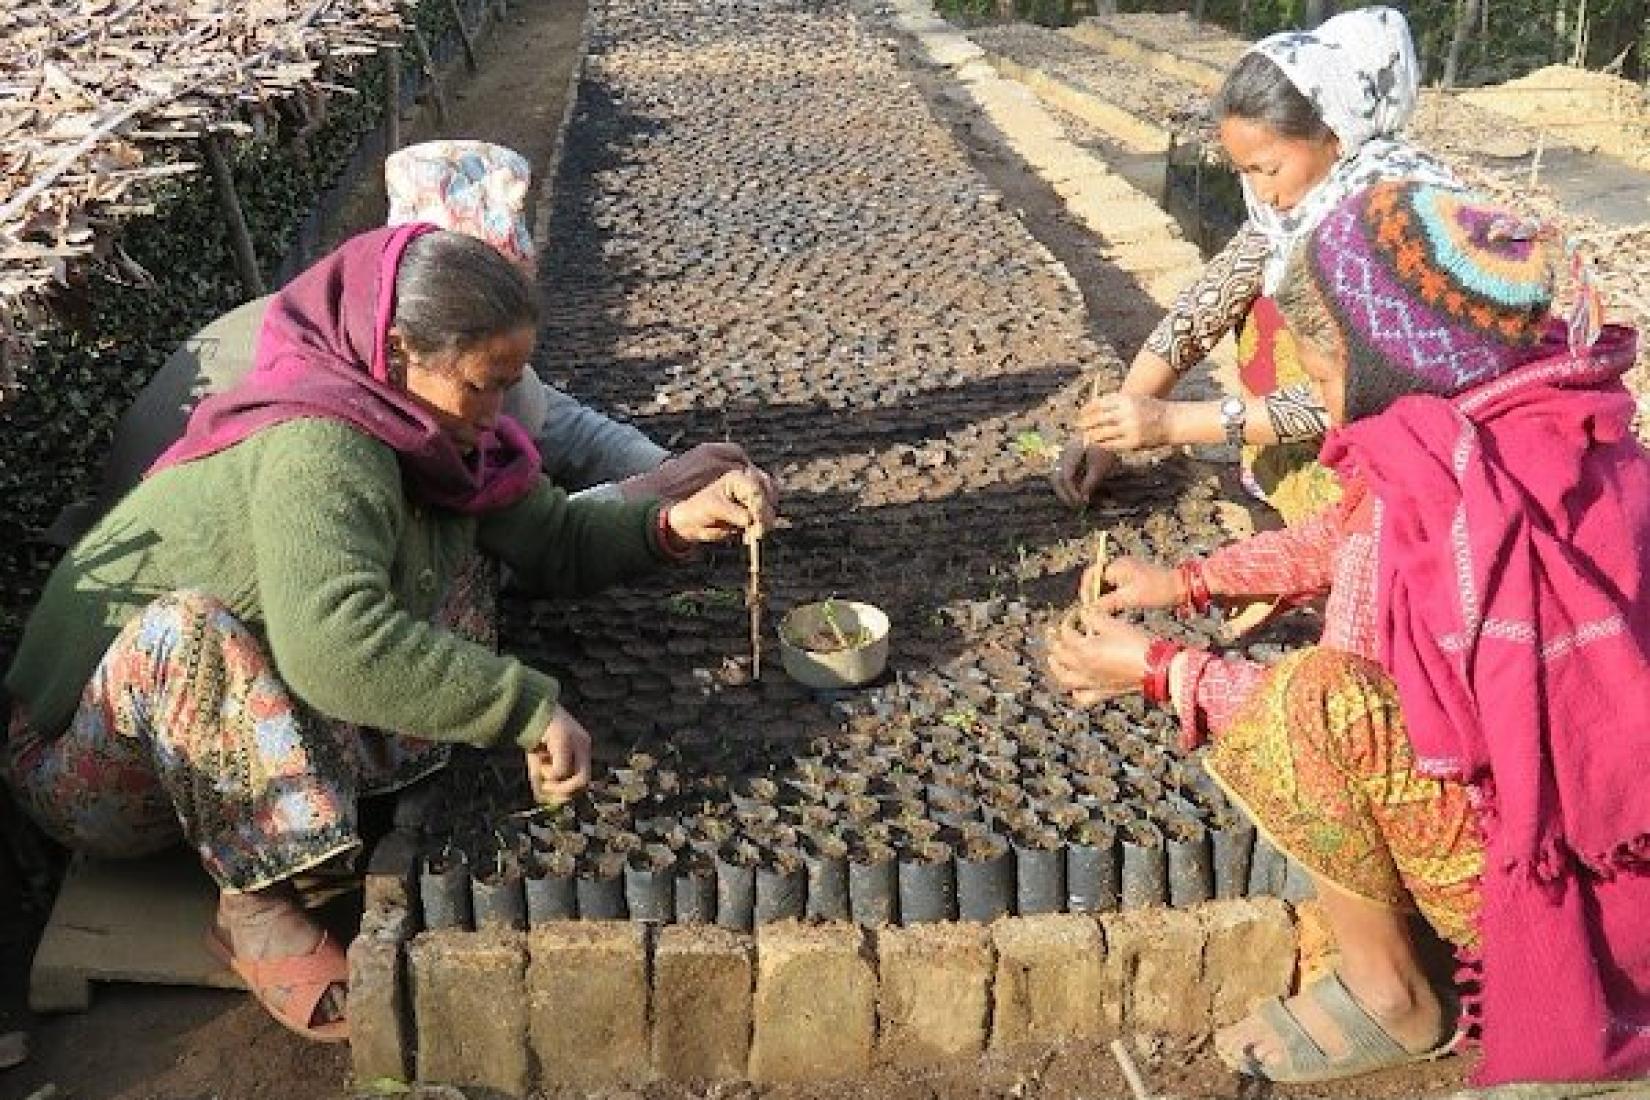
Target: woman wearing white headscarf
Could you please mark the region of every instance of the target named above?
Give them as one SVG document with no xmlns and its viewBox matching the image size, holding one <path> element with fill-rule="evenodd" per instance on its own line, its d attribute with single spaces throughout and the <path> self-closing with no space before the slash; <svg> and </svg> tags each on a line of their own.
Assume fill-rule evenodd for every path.
<svg viewBox="0 0 1650 1100">
<path fill-rule="evenodd" d="M 1411 180 L 1452 188 L 1461 186 L 1447 166 L 1405 141 L 1403 131 L 1417 107 L 1419 71 L 1407 22 L 1394 8 L 1372 7 L 1341 14 L 1312 31 L 1279 33 L 1255 43 L 1230 73 L 1213 103 L 1221 144 L 1240 176 L 1249 217 L 1235 237 L 1180 296 L 1138 353 L 1120 390 L 1087 404 L 1079 417 L 1080 437 L 1067 446 L 1054 479 L 1057 494 L 1070 506 L 1081 506 L 1097 491 L 1121 451 L 1174 444 L 1227 442 L 1246 445 L 1244 466 L 1252 484 L 1290 522 L 1335 498 L 1334 483 L 1314 461 L 1328 418 L 1307 386 L 1292 344 L 1271 301 L 1292 251 L 1330 211 L 1350 195 L 1380 180 Z M 1236 327 L 1242 392 L 1220 401 L 1165 401 L 1178 379 Z"/>
</svg>

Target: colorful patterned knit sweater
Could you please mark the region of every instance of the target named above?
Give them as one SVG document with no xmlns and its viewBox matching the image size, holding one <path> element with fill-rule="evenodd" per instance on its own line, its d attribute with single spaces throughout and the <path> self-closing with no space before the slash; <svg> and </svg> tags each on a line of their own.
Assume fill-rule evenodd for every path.
<svg viewBox="0 0 1650 1100">
<path fill-rule="evenodd" d="M 50 736 L 66 728 L 99 661 L 124 624 L 155 598 L 177 589 L 205 590 L 265 639 L 279 674 L 303 703 L 330 718 L 436 740 L 488 745 L 512 740 L 530 745 L 542 734 L 560 692 L 553 677 L 432 625 L 430 620 L 455 570 L 478 548 L 502 561 L 526 588 L 551 594 L 583 594 L 649 571 L 666 559 L 654 542 L 658 504 L 572 503 L 544 480 L 517 505 L 479 518 L 432 510 L 407 500 L 396 455 L 383 444 L 337 422 L 308 418 L 269 428 L 218 454 L 163 471 L 144 481 L 95 526 L 58 565 L 27 625 L 5 685 L 37 730 Z"/>
</svg>

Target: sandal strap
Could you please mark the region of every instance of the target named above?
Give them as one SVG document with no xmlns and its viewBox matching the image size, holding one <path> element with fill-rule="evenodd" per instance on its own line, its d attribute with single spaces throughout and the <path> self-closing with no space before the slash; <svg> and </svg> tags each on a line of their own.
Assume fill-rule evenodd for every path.
<svg viewBox="0 0 1650 1100">
<path fill-rule="evenodd" d="M 1319 1044 L 1305 1029 L 1280 998 L 1272 997 L 1259 1003 L 1254 1011 L 1282 1042 L 1288 1071 L 1292 1073 L 1310 1073 L 1329 1069 L 1331 1060 Z"/>
<path fill-rule="evenodd" d="M 1306 993 L 1340 1029 L 1347 1043 L 1347 1052 L 1336 1062 L 1409 1060 L 1416 1056 L 1395 1040 L 1355 998 L 1337 973 L 1331 973 L 1312 985 Z"/>
<path fill-rule="evenodd" d="M 258 959 L 242 957 L 235 958 L 235 967 L 249 984 L 258 987 L 287 989 L 292 997 L 305 996 L 314 986 L 316 1004 L 332 984 L 348 984 L 348 962 L 344 953 L 326 933 L 309 954 Z"/>
</svg>

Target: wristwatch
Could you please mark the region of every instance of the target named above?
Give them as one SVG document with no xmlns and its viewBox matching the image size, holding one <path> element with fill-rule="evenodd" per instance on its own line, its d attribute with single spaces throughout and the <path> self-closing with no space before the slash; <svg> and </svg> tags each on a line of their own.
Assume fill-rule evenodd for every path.
<svg viewBox="0 0 1650 1100">
<path fill-rule="evenodd" d="M 1244 432 L 1246 423 L 1247 407 L 1245 400 L 1238 396 L 1228 396 L 1219 403 L 1219 410 L 1226 443 L 1236 446 L 1244 444 Z"/>
</svg>

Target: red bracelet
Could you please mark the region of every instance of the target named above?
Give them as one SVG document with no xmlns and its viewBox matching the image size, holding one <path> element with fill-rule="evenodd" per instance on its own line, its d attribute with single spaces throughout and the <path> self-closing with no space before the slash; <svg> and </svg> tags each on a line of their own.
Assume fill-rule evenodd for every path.
<svg viewBox="0 0 1650 1100">
<path fill-rule="evenodd" d="M 657 514 L 656 529 L 657 541 L 663 555 L 672 562 L 685 562 L 693 556 L 694 546 L 679 536 L 669 525 L 669 513 L 672 505 L 666 504 L 661 506 Z"/>
<path fill-rule="evenodd" d="M 1183 590 L 1183 601 L 1181 610 L 1187 618 L 1206 612 L 1211 605 L 1211 597 L 1201 561 L 1194 559 L 1182 563 L 1176 568 Z"/>
<path fill-rule="evenodd" d="M 1170 700 L 1170 670 L 1173 659 L 1186 647 L 1167 639 L 1156 638 L 1149 644 L 1146 654 L 1146 666 L 1142 679 L 1141 690 L 1147 702 L 1162 705 Z"/>
</svg>

